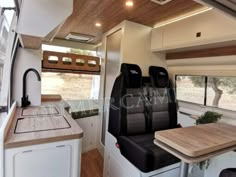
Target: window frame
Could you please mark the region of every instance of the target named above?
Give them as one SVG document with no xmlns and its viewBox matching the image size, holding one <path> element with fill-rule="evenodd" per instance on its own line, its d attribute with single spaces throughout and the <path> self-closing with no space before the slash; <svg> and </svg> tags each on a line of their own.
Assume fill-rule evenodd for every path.
<svg viewBox="0 0 236 177">
<path fill-rule="evenodd" d="M 208 78 L 211 77 L 236 77 L 236 76 L 221 76 L 215 75 L 217 76 L 205 75 L 200 75 L 196 74 L 198 75 L 190 74 L 175 74 L 175 86 L 176 100 L 184 103 L 192 104 L 205 107 L 213 108 L 225 111 L 229 111 L 235 113 L 236 113 L 236 110 L 227 109 L 219 107 L 215 107 L 210 105 L 207 105 L 207 96 L 208 82 Z M 180 76 L 196 76 L 203 77 L 205 78 L 204 89 L 204 103 L 202 104 L 192 102 L 183 100 L 177 100 L 177 77 Z"/>
</svg>

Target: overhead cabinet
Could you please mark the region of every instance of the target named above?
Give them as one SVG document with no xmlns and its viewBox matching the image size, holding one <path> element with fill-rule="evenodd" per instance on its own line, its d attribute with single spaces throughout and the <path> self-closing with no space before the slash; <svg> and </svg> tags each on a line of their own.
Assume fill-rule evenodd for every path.
<svg viewBox="0 0 236 177">
<path fill-rule="evenodd" d="M 210 11 L 182 20 L 158 28 L 152 29 L 151 51 L 166 51 L 183 49 L 190 48 L 195 48 L 197 49 L 203 47 L 215 47 L 219 46 L 236 44 L 236 21 L 233 19 L 219 12 L 214 10 L 210 10 Z"/>
</svg>

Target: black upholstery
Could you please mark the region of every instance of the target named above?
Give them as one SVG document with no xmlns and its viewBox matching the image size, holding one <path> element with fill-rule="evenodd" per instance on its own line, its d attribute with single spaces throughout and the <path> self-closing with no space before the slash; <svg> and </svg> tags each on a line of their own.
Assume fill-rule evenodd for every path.
<svg viewBox="0 0 236 177">
<path fill-rule="evenodd" d="M 168 74 L 165 69 L 162 68 L 150 67 L 151 79 L 145 78 L 145 83 L 143 83 L 141 70 L 138 65 L 128 64 L 122 64 L 120 74 L 115 81 L 111 95 L 109 122 L 108 131 L 117 138 L 121 153 L 126 158 L 139 169 L 144 172 L 148 172 L 173 164 L 178 162 L 179 160 L 170 154 L 153 144 L 154 136 L 154 131 L 168 129 L 177 127 L 177 115 L 170 112 L 171 103 L 170 102 L 170 89 Z M 148 80 L 153 80 L 149 85 L 147 82 Z M 165 76 L 159 73 L 159 71 L 165 73 Z M 155 81 L 160 78 L 163 81 Z M 176 107 L 172 109 L 176 112 Z"/>
<path fill-rule="evenodd" d="M 154 131 L 158 130 L 165 129 L 177 128 L 177 107 L 175 94 L 171 81 L 170 81 L 168 73 L 165 68 L 153 66 L 152 65 L 149 69 L 149 73 L 153 87 L 150 90 L 151 99 L 152 107 L 151 115 L 149 116 L 152 116 L 152 130 Z M 164 127 L 160 127 L 160 122 L 165 123 Z M 168 126 L 167 128 L 167 124 L 169 124 Z"/>
<path fill-rule="evenodd" d="M 142 83 L 142 74 L 139 66 L 131 64 L 122 64 L 121 69 L 121 73 L 116 79 L 112 90 L 111 97 L 109 116 L 109 124 L 108 129 L 110 133 L 117 137 L 121 135 L 125 135 L 140 134 L 146 133 L 146 123 L 145 109 L 144 107 L 146 101 L 141 99 L 145 96 L 141 87 Z"/>
<path fill-rule="evenodd" d="M 169 87 L 169 78 L 168 73 L 165 68 L 161 67 L 154 66 L 150 66 L 149 70 L 149 74 L 151 77 L 152 85 L 159 88 L 164 88 Z"/>
<path fill-rule="evenodd" d="M 232 169 L 234 168 L 229 168 L 231 169 L 226 169 L 221 172 L 219 177 L 236 177 L 236 168 Z"/>
<path fill-rule="evenodd" d="M 152 132 L 151 134 L 147 134 L 132 136 L 120 136 L 118 140 L 118 141 L 120 145 L 120 149 L 123 156 L 127 158 L 130 162 L 142 171 L 145 172 L 149 172 L 178 162 L 179 160 L 177 159 L 173 156 L 157 146 L 153 143 L 154 138 L 154 134 Z"/>
</svg>

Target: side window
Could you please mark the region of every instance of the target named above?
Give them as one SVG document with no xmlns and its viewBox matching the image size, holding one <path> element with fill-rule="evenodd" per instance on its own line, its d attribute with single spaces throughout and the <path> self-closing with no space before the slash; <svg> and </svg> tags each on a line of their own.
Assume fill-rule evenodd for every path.
<svg viewBox="0 0 236 177">
<path fill-rule="evenodd" d="M 99 95 L 100 81 L 100 77 L 99 75 L 79 74 L 67 73 L 47 72 L 43 72 L 42 75 L 42 94 L 57 94 L 61 95 L 64 100 L 81 100 L 98 99 Z"/>
<path fill-rule="evenodd" d="M 236 77 L 208 77 L 207 94 L 207 106 L 212 106 L 230 110 L 236 111 Z"/>
<path fill-rule="evenodd" d="M 176 87 L 177 99 L 181 101 L 191 102 L 193 103 L 202 104 L 202 105 L 204 104 L 205 90 L 205 77 L 203 76 L 176 76 Z"/>
<path fill-rule="evenodd" d="M 0 1 L 0 107 L 6 107 L 8 103 L 8 99 L 9 95 L 8 90 L 9 90 L 10 82 L 8 78 L 10 74 L 11 60 L 13 58 L 11 58 L 14 54 L 15 50 L 12 50 L 12 56 L 10 56 L 10 49 L 12 49 L 16 41 L 14 38 L 15 32 L 14 32 L 10 30 L 10 26 L 13 25 L 12 22 L 15 14 L 14 7 L 15 7 L 14 0 L 9 0 L 5 1 Z M 5 110 L 4 108 L 3 111 Z"/>
<path fill-rule="evenodd" d="M 194 76 L 180 75 L 176 75 L 176 88 L 177 100 L 192 103 L 199 104 L 207 106 L 219 108 L 234 111 L 236 111 L 236 77 L 212 76 Z"/>
</svg>

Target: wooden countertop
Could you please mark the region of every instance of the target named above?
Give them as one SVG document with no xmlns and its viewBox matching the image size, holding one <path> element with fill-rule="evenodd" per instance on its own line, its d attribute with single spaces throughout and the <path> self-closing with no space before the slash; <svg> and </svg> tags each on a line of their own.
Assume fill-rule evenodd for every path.
<svg viewBox="0 0 236 177">
<path fill-rule="evenodd" d="M 162 148 L 169 152 L 174 150 L 176 152 L 170 152 L 175 156 L 177 152 L 187 157 L 192 158 L 204 156 L 210 154 L 214 152 L 219 153 L 219 151 L 232 150 L 236 149 L 236 126 L 220 123 L 211 123 L 213 124 L 208 124 L 195 126 L 191 127 L 181 128 L 156 132 L 155 135 L 156 141 L 155 139 L 155 144 L 160 145 L 160 147 L 167 147 L 166 149 Z"/>
<path fill-rule="evenodd" d="M 10 125 L 9 130 L 5 139 L 5 148 L 12 148 L 32 145 L 39 144 L 75 139 L 82 138 L 83 134 L 83 131 L 75 121 L 70 115 L 69 113 L 65 111 L 63 101 L 58 103 L 47 103 L 40 107 L 27 107 L 26 109 L 18 108 L 16 109 L 15 114 L 12 120 Z"/>
</svg>

